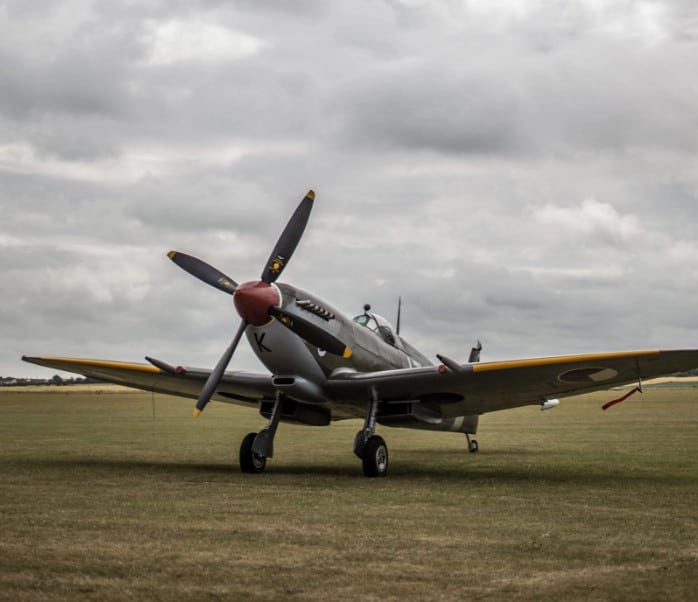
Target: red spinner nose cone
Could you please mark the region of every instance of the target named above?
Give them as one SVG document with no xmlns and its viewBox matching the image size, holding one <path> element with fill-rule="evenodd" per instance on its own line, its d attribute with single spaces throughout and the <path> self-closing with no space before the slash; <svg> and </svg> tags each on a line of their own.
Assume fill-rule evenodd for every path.
<svg viewBox="0 0 698 602">
<path fill-rule="evenodd" d="M 282 297 L 280 291 L 275 285 L 266 283 L 260 280 L 240 284 L 235 291 L 233 298 L 235 306 L 240 316 L 246 321 L 254 326 L 261 326 L 268 323 L 272 319 L 268 311 L 271 306 L 281 306 L 282 302 Z"/>
</svg>

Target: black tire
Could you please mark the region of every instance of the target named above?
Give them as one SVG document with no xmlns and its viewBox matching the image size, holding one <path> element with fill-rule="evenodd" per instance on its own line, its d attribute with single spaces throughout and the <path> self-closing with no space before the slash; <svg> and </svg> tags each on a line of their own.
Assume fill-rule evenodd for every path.
<svg viewBox="0 0 698 602">
<path fill-rule="evenodd" d="M 257 454 L 252 451 L 252 446 L 257 435 L 258 434 L 253 432 L 244 437 L 241 444 L 239 454 L 239 460 L 240 468 L 242 473 L 257 474 L 261 473 L 265 470 L 266 462 L 266 458 Z"/>
<path fill-rule="evenodd" d="M 470 453 L 477 453 L 479 450 L 478 441 L 474 439 L 470 441 L 469 450 Z"/>
<path fill-rule="evenodd" d="M 388 463 L 388 450 L 385 441 L 379 436 L 374 435 L 368 439 L 364 447 L 362 461 L 364 477 L 385 477 L 387 473 Z"/>
</svg>

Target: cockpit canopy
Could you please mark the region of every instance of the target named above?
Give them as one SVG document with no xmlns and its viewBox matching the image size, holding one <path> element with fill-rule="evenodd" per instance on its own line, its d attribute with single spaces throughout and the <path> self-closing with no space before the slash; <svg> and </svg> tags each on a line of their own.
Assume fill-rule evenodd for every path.
<svg viewBox="0 0 698 602">
<path fill-rule="evenodd" d="M 354 321 L 372 331 L 389 344 L 396 347 L 396 337 L 392 327 L 388 320 L 377 314 L 369 313 L 365 313 L 354 317 Z"/>
</svg>

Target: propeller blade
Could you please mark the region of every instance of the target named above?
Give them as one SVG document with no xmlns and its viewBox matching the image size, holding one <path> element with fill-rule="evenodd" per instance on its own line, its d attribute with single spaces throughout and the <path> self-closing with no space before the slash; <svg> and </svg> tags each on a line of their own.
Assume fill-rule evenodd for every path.
<svg viewBox="0 0 698 602">
<path fill-rule="evenodd" d="M 199 396 L 194 413 L 195 418 L 199 416 L 209 401 L 220 382 L 225 371 L 240 340 L 248 324 L 245 320 L 242 320 L 238 330 L 235 335 L 231 343 L 209 376 Z"/>
<path fill-rule="evenodd" d="M 278 240 L 266 264 L 261 276 L 262 281 L 269 284 L 276 281 L 289 261 L 301 238 L 309 218 L 315 196 L 314 191 L 310 190 L 299 204 Z"/>
<path fill-rule="evenodd" d="M 328 332 L 303 318 L 291 314 L 276 306 L 269 307 L 269 314 L 278 319 L 280 323 L 312 345 L 316 346 L 332 354 L 340 356 L 346 359 L 350 358 L 352 354 L 351 349 L 338 339 Z"/>
<path fill-rule="evenodd" d="M 235 291 L 237 287 L 237 283 L 233 280 L 212 266 L 197 258 L 186 254 L 174 251 L 170 251 L 167 256 L 178 266 L 204 282 L 227 293 L 232 295 Z"/>
</svg>

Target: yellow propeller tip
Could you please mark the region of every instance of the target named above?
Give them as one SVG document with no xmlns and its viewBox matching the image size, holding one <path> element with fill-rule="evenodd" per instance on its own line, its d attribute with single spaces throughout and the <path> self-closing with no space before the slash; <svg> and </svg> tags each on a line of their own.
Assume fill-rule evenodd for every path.
<svg viewBox="0 0 698 602">
<path fill-rule="evenodd" d="M 345 359 L 347 359 L 351 358 L 352 354 L 352 350 L 348 347 L 345 347 L 342 357 Z"/>
<path fill-rule="evenodd" d="M 193 416 L 196 418 L 200 416 L 202 411 L 197 408 L 195 408 L 193 412 Z"/>
<path fill-rule="evenodd" d="M 315 198 L 315 193 L 313 190 L 309 190 L 307 194 L 306 193 L 306 197 L 312 200 L 316 199 Z"/>
<path fill-rule="evenodd" d="M 167 256 L 171 259 L 176 255 L 176 251 L 172 250 L 167 253 Z"/>
</svg>

